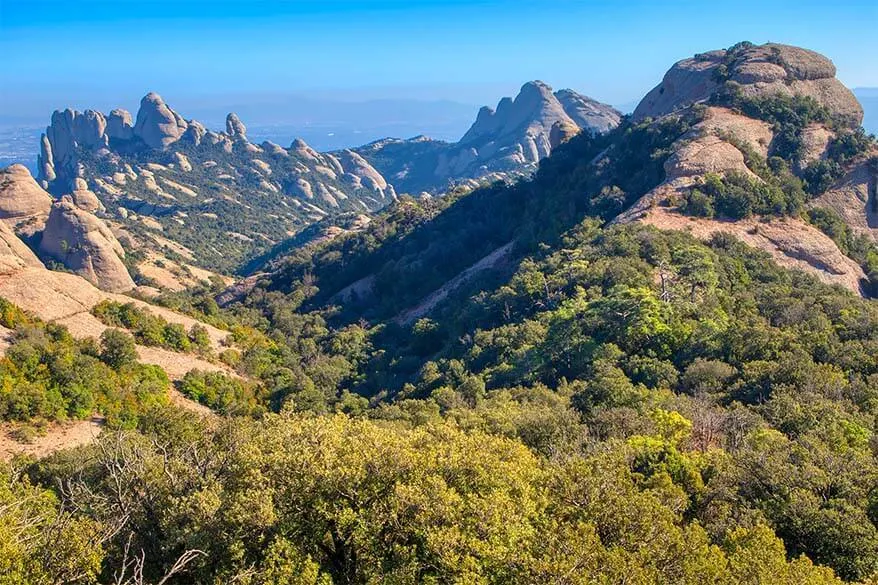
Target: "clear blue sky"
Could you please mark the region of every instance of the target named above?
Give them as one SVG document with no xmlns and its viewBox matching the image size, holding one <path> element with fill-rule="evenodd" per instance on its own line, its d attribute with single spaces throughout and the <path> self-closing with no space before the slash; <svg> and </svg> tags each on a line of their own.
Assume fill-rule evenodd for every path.
<svg viewBox="0 0 878 585">
<path fill-rule="evenodd" d="M 558 88 L 570 87 L 616 105 L 635 100 L 656 83 L 671 63 L 696 52 L 728 46 L 740 40 L 785 42 L 815 49 L 834 59 L 842 81 L 851 86 L 878 86 L 878 0 L 692 1 L 450 0 L 319 1 L 133 0 L 0 0 L 0 54 L 5 56 L 0 72 L 0 97 L 5 108 L 25 110 L 69 105 L 134 106 L 147 90 L 157 90 L 172 104 L 174 97 L 283 92 L 356 100 L 375 97 L 445 98 L 470 103 L 495 103 L 499 95 L 511 93 L 524 81 L 539 78 Z"/>
</svg>

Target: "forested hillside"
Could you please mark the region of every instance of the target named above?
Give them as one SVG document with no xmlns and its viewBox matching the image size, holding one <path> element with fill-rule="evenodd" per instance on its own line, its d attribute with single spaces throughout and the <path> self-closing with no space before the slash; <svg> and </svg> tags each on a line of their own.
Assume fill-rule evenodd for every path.
<svg viewBox="0 0 878 585">
<path fill-rule="evenodd" d="M 671 105 L 659 90 L 616 129 L 603 135 L 579 134 L 556 148 L 531 179 L 457 191 L 443 198 L 401 198 L 368 221 L 292 249 L 282 246 L 266 257 L 265 272 L 229 290 L 205 287 L 161 295 L 152 301 L 229 332 L 229 342 L 214 357 L 224 370 L 190 373 L 175 382 L 177 391 L 222 415 L 202 417 L 168 407 L 162 394 L 126 392 L 130 379 L 152 373 L 125 357 L 133 341 L 198 352 L 200 331 L 179 331 L 125 303 L 102 302 L 92 315 L 117 329 L 100 343 L 68 341 L 62 328 L 42 325 L 7 304 L 4 326 L 15 331 L 0 366 L 23 381 L 1 387 L 5 421 L 82 416 L 90 406 L 115 418 L 96 443 L 39 460 L 18 459 L 0 470 L 0 583 L 247 583 L 251 584 L 488 583 L 783 584 L 874 583 L 878 572 L 878 306 L 871 298 L 877 253 L 868 222 L 869 200 L 839 186 L 857 168 L 869 190 L 875 143 L 821 96 L 759 92 L 764 87 L 740 83 L 756 73 L 807 91 L 818 70 L 825 95 L 837 89 L 823 58 L 788 46 L 743 44 L 682 62 L 671 70 L 699 67 L 716 91 Z M 68 382 L 87 367 L 105 381 L 73 396 Z M 814 239 L 810 249 L 767 237 L 784 228 Z M 859 271 L 851 286 L 836 281 L 836 253 Z M 27 409 L 14 400 L 22 383 L 34 389 Z M 862 225 L 847 221 L 837 209 L 864 219 Z M 679 229 L 659 229 L 673 218 Z"/>
</svg>

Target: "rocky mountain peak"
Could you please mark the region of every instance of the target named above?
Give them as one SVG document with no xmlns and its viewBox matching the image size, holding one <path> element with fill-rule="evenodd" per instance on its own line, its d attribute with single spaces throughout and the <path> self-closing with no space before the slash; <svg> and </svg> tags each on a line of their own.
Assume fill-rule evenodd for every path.
<svg viewBox="0 0 878 585">
<path fill-rule="evenodd" d="M 226 133 L 233 138 L 237 138 L 246 139 L 246 127 L 244 124 L 235 113 L 228 113 L 226 120 Z"/>
<path fill-rule="evenodd" d="M 180 138 L 186 130 L 188 126 L 187 122 L 178 114 L 165 104 L 161 96 L 154 92 L 149 92 L 141 101 L 134 128 L 134 136 L 138 137 L 149 147 L 155 149 L 163 149 Z"/>
<path fill-rule="evenodd" d="M 633 117 L 635 121 L 650 117 L 657 117 L 692 104 L 705 101 L 715 94 L 727 83 L 735 84 L 745 96 L 786 95 L 802 95 L 812 97 L 854 128 L 862 124 L 863 110 L 853 93 L 835 78 L 836 69 L 831 60 L 813 51 L 793 46 L 772 43 L 761 45 L 740 43 L 728 49 L 702 53 L 678 62 L 666 73 L 661 83 L 646 95 L 635 110 Z"/>
</svg>

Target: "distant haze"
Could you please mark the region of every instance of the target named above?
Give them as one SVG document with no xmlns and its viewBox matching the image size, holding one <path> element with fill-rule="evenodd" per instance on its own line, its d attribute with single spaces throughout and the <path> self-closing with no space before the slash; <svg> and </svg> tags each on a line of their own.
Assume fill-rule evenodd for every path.
<svg viewBox="0 0 878 585">
<path fill-rule="evenodd" d="M 871 87 L 867 88 L 857 88 L 853 90 L 856 96 L 862 105 L 865 113 L 863 125 L 867 132 L 878 135 L 878 87 Z"/>
</svg>

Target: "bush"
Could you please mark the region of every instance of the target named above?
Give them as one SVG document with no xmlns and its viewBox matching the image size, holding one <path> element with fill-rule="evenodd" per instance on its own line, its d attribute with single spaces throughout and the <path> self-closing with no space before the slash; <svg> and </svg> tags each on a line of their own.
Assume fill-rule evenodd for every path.
<svg viewBox="0 0 878 585">
<path fill-rule="evenodd" d="M 137 353 L 134 339 L 130 334 L 111 328 L 104 331 L 101 336 L 100 341 L 101 350 L 100 357 L 102 361 L 114 369 L 119 370 L 126 366 L 135 363 L 137 359 Z"/>
</svg>

